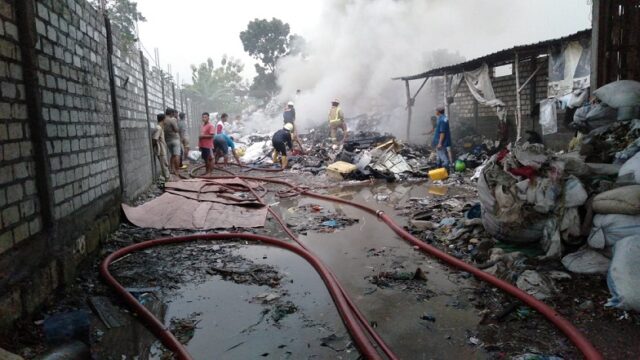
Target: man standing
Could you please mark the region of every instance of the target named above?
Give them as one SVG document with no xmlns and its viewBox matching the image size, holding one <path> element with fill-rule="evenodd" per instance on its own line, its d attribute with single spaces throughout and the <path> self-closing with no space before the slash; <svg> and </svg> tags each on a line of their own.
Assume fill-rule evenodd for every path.
<svg viewBox="0 0 640 360">
<path fill-rule="evenodd" d="M 298 145 L 302 154 L 304 154 L 304 149 L 298 137 L 297 130 L 295 126 L 296 114 L 293 101 L 289 101 L 283 113 L 283 118 L 285 126 L 288 123 L 293 126 L 292 137 L 293 141 L 295 141 Z"/>
<path fill-rule="evenodd" d="M 287 152 L 287 148 L 292 149 L 293 147 L 291 134 L 293 130 L 293 125 L 290 123 L 286 123 L 283 128 L 274 133 L 272 140 L 272 144 L 274 148 L 273 157 L 273 162 L 276 163 L 279 154 L 281 161 L 281 168 L 284 169 L 288 166 Z"/>
<path fill-rule="evenodd" d="M 228 121 L 228 114 L 224 113 L 223 113 L 220 118 L 216 125 L 215 132 L 216 135 L 221 134 L 225 134 L 227 133 L 225 129 L 227 121 Z"/>
<path fill-rule="evenodd" d="M 205 163 L 206 174 L 210 174 L 213 169 L 213 159 L 212 155 L 213 141 L 213 137 L 215 134 L 215 130 L 214 126 L 210 122 L 210 115 L 207 111 L 202 114 L 202 125 L 200 130 L 199 141 L 198 145 L 203 159 Z"/>
<path fill-rule="evenodd" d="M 224 164 L 228 166 L 228 159 L 229 149 L 231 152 L 238 165 L 242 165 L 235 151 L 235 145 L 233 141 L 227 134 L 222 133 L 216 135 L 213 139 L 214 144 L 215 158 L 216 165 L 220 157 L 224 157 Z"/>
<path fill-rule="evenodd" d="M 451 146 L 451 136 L 449 126 L 448 119 L 445 113 L 444 107 L 441 106 L 436 109 L 435 114 L 437 117 L 437 121 L 433 139 L 432 145 L 436 150 L 438 158 L 438 166 L 447 168 L 451 165 L 447 148 Z"/>
<path fill-rule="evenodd" d="M 182 157 L 180 158 L 180 162 L 181 168 L 186 168 L 186 166 L 183 166 L 182 161 L 187 159 L 188 154 L 189 150 L 189 139 L 187 129 L 187 124 L 185 118 L 185 113 L 180 111 L 179 116 L 178 123 L 180 140 L 182 145 Z"/>
<path fill-rule="evenodd" d="M 339 106 L 339 99 L 335 99 L 331 104 L 332 105 L 328 116 L 331 138 L 332 141 L 335 145 L 337 142 L 337 130 L 342 128 L 343 134 L 342 143 L 345 142 L 348 136 L 347 128 L 346 124 L 344 120 L 344 115 L 342 110 Z"/>
<path fill-rule="evenodd" d="M 157 114 L 157 124 L 154 131 L 152 135 L 153 151 L 157 158 L 160 164 L 161 174 L 161 181 L 165 181 L 169 180 L 170 175 L 169 173 L 167 159 L 167 145 L 165 141 L 164 131 L 163 129 L 165 118 L 165 114 L 159 113 L 161 114 Z"/>
<path fill-rule="evenodd" d="M 178 170 L 180 166 L 181 145 L 180 140 L 178 123 L 176 118 L 177 114 L 176 110 L 168 107 L 165 112 L 164 133 L 170 158 L 169 163 L 169 169 L 171 174 L 178 174 Z"/>
</svg>

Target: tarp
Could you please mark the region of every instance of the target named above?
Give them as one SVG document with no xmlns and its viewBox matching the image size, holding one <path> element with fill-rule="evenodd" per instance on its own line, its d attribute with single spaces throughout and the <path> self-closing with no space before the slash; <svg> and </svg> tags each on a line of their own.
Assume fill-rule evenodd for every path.
<svg viewBox="0 0 640 360">
<path fill-rule="evenodd" d="M 564 43 L 561 48 L 554 49 L 550 51 L 548 64 L 549 68 L 548 97 L 561 97 L 572 92 L 575 89 L 584 89 L 590 86 L 590 67 L 591 55 L 590 40 L 586 39 L 581 41 L 573 41 Z"/>
<path fill-rule="evenodd" d="M 464 78 L 472 95 L 481 104 L 494 107 L 501 106 L 499 107 L 504 107 L 504 103 L 500 100 L 496 98 L 491 82 L 490 78 L 488 65 L 486 63 L 477 69 L 470 71 L 464 72 Z"/>
<path fill-rule="evenodd" d="M 245 184 L 253 188 L 257 187 L 260 183 L 250 182 L 245 182 L 239 179 L 216 179 L 215 181 L 205 180 L 188 180 L 166 183 L 167 192 L 160 196 L 138 207 L 133 207 L 123 204 L 122 208 L 127 219 L 136 226 L 159 229 L 189 229 L 206 230 L 239 227 L 240 228 L 251 228 L 264 226 L 268 209 L 249 193 L 245 192 L 235 191 L 222 185 L 237 185 Z"/>
</svg>

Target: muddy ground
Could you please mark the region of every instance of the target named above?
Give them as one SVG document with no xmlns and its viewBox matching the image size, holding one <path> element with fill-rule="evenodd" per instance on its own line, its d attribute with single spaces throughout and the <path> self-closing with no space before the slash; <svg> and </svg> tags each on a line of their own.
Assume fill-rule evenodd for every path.
<svg viewBox="0 0 640 360">
<path fill-rule="evenodd" d="M 279 199 L 271 193 L 266 199 L 306 245 L 332 269 L 358 306 L 389 345 L 402 359 L 502 359 L 531 353 L 577 360 L 580 355 L 567 339 L 538 314 L 498 291 L 417 251 L 394 235 L 386 226 L 373 217 L 350 207 L 302 197 Z M 301 259 L 283 250 L 245 242 L 212 242 L 208 241 L 150 249 L 129 256 L 111 266 L 113 274 L 174 331 L 196 359 L 299 358 L 326 358 L 355 359 L 359 357 L 319 276 Z M 41 321 L 53 315 L 85 308 L 90 314 L 91 329 L 86 339 L 95 359 L 163 359 L 172 357 L 98 277 L 98 263 L 108 253 L 126 245 L 154 238 L 179 235 L 194 232 L 141 229 L 123 223 L 94 261 L 85 264 L 74 286 L 59 294 L 31 321 L 22 322 L 12 338 L 0 340 L 0 346 L 32 359 L 46 348 Z M 475 204 L 477 196 L 473 184 L 455 176 L 442 185 L 417 180 L 394 183 L 380 182 L 338 185 L 318 191 L 377 207 L 425 241 L 469 262 L 486 264 L 491 247 L 513 248 L 492 241 L 478 224 L 463 225 L 463 213 Z M 607 359 L 629 359 L 639 354 L 640 318 L 637 314 L 603 308 L 609 294 L 604 277 L 570 275 L 571 279 L 555 280 L 556 291 L 545 301 L 580 328 Z M 537 249 L 517 249 L 528 255 L 500 269 L 500 276 L 513 281 L 522 270 L 564 270 L 558 262 L 536 262 Z M 119 326 L 108 329 L 87 304 L 97 297 L 110 302 Z M 326 185 L 328 181 L 321 176 L 314 177 L 290 174 L 293 181 L 311 186 Z M 269 217 L 265 228 L 250 231 L 285 239 L 285 234 Z M 408 219 L 417 212 L 427 212 L 428 225 L 414 226 Z M 155 189 L 136 202 L 141 203 L 159 194 L 161 190 Z"/>
</svg>

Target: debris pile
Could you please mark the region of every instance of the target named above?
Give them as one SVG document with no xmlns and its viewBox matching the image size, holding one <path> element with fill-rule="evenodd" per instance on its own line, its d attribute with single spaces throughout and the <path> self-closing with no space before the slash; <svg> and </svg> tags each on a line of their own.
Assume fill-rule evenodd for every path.
<svg viewBox="0 0 640 360">
<path fill-rule="evenodd" d="M 482 222 L 486 230 L 499 241 L 518 245 L 538 243 L 545 253 L 540 259 L 562 259 L 563 266 L 572 273 L 589 274 L 608 274 L 607 281 L 612 296 L 607 305 L 640 311 L 640 282 L 635 274 L 640 266 L 640 244 L 636 235 L 640 229 L 640 119 L 632 119 L 640 108 L 640 83 L 626 81 L 608 84 L 594 92 L 601 102 L 584 106 L 608 107 L 608 111 L 599 113 L 600 127 L 590 129 L 588 120 L 579 128 L 587 133 L 579 133 L 569 146 L 570 153 L 552 153 L 539 144 L 518 143 L 494 155 L 483 165 L 478 182 L 479 199 L 482 205 Z M 524 280 L 525 270 L 518 279 L 518 286 L 537 296 L 554 292 L 545 274 L 528 274 Z M 586 109 L 576 111 L 576 117 Z"/>
</svg>

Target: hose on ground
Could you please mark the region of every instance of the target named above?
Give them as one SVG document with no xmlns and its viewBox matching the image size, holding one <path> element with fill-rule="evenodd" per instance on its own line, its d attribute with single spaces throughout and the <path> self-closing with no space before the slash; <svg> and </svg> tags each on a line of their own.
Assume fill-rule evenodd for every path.
<svg viewBox="0 0 640 360">
<path fill-rule="evenodd" d="M 350 310 L 349 304 L 341 290 L 340 285 L 329 270 L 316 256 L 299 246 L 271 237 L 247 233 L 223 233 L 221 234 L 205 234 L 182 236 L 149 240 L 122 248 L 107 256 L 100 265 L 100 272 L 102 277 L 142 319 L 167 348 L 176 354 L 180 360 L 192 360 L 191 356 L 186 349 L 167 328 L 164 324 L 160 321 L 119 283 L 109 271 L 109 265 L 114 261 L 128 254 L 157 246 L 205 240 L 243 240 L 254 241 L 281 248 L 297 254 L 309 263 L 321 277 L 335 304 L 342 319 L 357 347 L 363 356 L 368 359 L 382 359 L 366 334 L 366 330 L 361 327 L 359 321 Z"/>
<path fill-rule="evenodd" d="M 593 360 L 603 359 L 602 355 L 580 331 L 570 322 L 548 305 L 509 283 L 477 268 L 442 251 L 431 245 L 425 243 L 412 235 L 396 223 L 392 218 L 380 211 L 359 203 L 332 196 L 315 193 L 309 190 L 300 188 L 284 180 L 274 179 L 263 179 L 258 177 L 234 176 L 246 180 L 260 181 L 279 184 L 288 187 L 292 190 L 297 191 L 302 195 L 326 201 L 340 203 L 357 208 L 377 217 L 400 237 L 423 252 L 433 256 L 451 266 L 462 270 L 518 299 L 541 314 L 568 337 L 582 353 L 586 359 Z"/>
<path fill-rule="evenodd" d="M 201 240 L 219 240 L 242 239 L 261 242 L 291 251 L 302 257 L 312 265 L 324 281 L 351 336 L 364 357 L 370 359 L 381 359 L 380 355 L 367 336 L 367 332 L 375 340 L 388 357 L 394 358 L 393 354 L 375 332 L 362 325 L 364 317 L 350 301 L 335 277 L 321 261 L 304 247 L 290 231 L 284 231 L 301 246 L 298 246 L 266 236 L 242 233 L 228 234 L 205 234 L 150 240 L 123 248 L 109 255 L 101 264 L 100 272 L 105 279 L 141 317 L 168 348 L 175 352 L 182 359 L 191 359 L 183 345 L 179 343 L 170 331 L 115 280 L 108 270 L 109 264 L 128 253 L 159 245 Z M 199 176 L 201 178 L 214 180 L 236 178 L 282 185 L 291 190 L 282 192 L 283 197 L 298 194 L 322 200 L 340 203 L 354 207 L 377 217 L 401 238 L 423 252 L 433 256 L 451 266 L 462 270 L 518 299 L 541 314 L 568 337 L 588 360 L 601 360 L 602 356 L 582 333 L 570 322 L 549 306 L 509 283 L 485 272 L 434 247 L 419 240 L 393 221 L 394 220 L 383 212 L 361 204 L 333 196 L 318 194 L 280 179 L 236 175 L 224 170 L 230 176 Z M 286 228 L 282 219 L 275 215 L 277 221 Z"/>
</svg>

